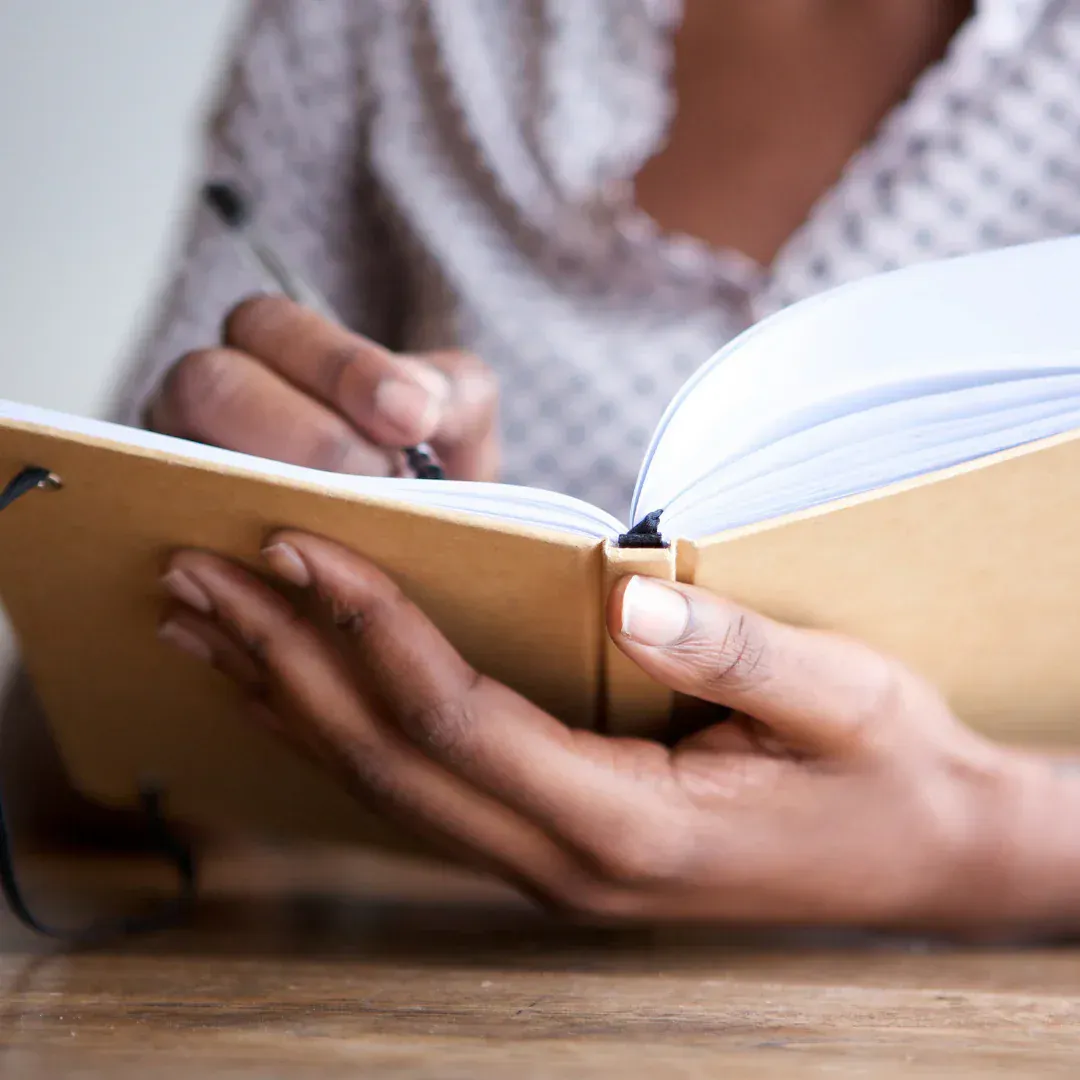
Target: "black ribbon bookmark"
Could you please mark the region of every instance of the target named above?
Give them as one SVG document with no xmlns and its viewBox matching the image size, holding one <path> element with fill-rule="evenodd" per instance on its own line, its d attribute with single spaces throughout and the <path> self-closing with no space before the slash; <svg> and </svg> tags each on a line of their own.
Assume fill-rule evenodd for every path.
<svg viewBox="0 0 1080 1080">
<path fill-rule="evenodd" d="M 39 919 L 31 910 L 25 899 L 16 874 L 10 825 L 3 798 L 0 793 L 0 891 L 13 914 L 22 924 L 37 933 L 62 940 L 71 945 L 93 945 L 116 937 L 160 930 L 179 922 L 192 908 L 196 893 L 195 863 L 191 850 L 169 828 L 163 813 L 160 793 L 152 789 L 140 791 L 140 802 L 152 847 L 173 862 L 179 878 L 179 888 L 175 897 L 145 914 L 99 919 L 84 927 L 70 930 L 52 926 Z M 0 493 L 0 512 L 35 489 L 54 490 L 63 486 L 60 478 L 46 469 L 31 465 L 19 472 Z"/>
<path fill-rule="evenodd" d="M 621 535 L 618 540 L 618 547 L 631 549 L 635 548 L 642 549 L 652 548 L 657 549 L 669 548 L 669 544 L 663 538 L 659 529 L 659 522 L 664 510 L 657 510 L 645 516 L 639 523 L 626 533 Z"/>
</svg>

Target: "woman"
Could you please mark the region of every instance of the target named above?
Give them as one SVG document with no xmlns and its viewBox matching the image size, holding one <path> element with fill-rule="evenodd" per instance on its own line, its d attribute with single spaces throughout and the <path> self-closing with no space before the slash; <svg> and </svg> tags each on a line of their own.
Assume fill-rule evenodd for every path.
<svg viewBox="0 0 1080 1080">
<path fill-rule="evenodd" d="M 903 0 L 684 0 L 415 0 L 263 0 L 243 36 L 213 135 L 208 171 L 249 191 L 259 218 L 329 297 L 355 334 L 277 297 L 246 298 L 260 287 L 210 216 L 200 214 L 162 322 L 124 404 L 124 417 L 157 430 L 316 467 L 380 474 L 398 470 L 401 447 L 429 439 L 456 477 L 548 484 L 621 513 L 652 424 L 685 376 L 727 339 L 765 313 L 827 286 L 903 263 L 1074 230 L 1078 225 L 1080 5 L 1071 2 Z M 390 815 L 544 900 L 596 916 L 714 918 L 959 929 L 1074 925 L 1080 890 L 1080 845 L 1071 836 L 1080 783 L 1045 760 L 989 745 L 965 729 L 915 676 L 857 644 L 776 624 L 691 588 L 630 579 L 611 597 L 610 632 L 626 654 L 673 688 L 734 709 L 734 717 L 674 746 L 577 734 L 471 669 L 375 567 L 320 539 L 289 533 L 268 540 L 266 563 L 283 579 L 320 595 L 337 617 L 340 641 L 325 638 L 256 579 L 206 553 L 177 553 L 163 584 L 179 604 L 162 625 L 163 639 L 224 670 L 252 690 L 253 712 Z"/>
</svg>

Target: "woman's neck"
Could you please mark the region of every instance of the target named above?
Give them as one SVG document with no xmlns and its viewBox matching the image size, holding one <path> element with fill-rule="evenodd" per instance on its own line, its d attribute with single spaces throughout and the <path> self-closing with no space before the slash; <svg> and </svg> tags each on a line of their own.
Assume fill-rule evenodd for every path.
<svg viewBox="0 0 1080 1080">
<path fill-rule="evenodd" d="M 683 19 L 681 33 L 690 35 L 704 48 L 712 47 L 735 36 L 748 42 L 767 40 L 779 43 L 855 37 L 888 38 L 906 44 L 918 44 L 932 52 L 941 49 L 973 10 L 975 0 L 755 0 L 751 4 L 739 0 L 683 0 Z"/>
<path fill-rule="evenodd" d="M 740 0 L 685 0 L 685 16 L 675 38 L 674 89 L 678 105 L 667 143 L 637 177 L 638 204 L 665 228 L 697 236 L 717 246 L 737 249 L 768 265 L 819 198 L 834 184 L 846 164 L 927 67 L 939 59 L 972 7 L 972 0 Z"/>
</svg>

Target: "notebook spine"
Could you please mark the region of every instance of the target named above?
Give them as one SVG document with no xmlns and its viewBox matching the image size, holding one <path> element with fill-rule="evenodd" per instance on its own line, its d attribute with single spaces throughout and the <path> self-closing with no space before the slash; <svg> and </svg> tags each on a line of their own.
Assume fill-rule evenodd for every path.
<svg viewBox="0 0 1080 1080">
<path fill-rule="evenodd" d="M 655 681 L 619 648 L 608 629 L 605 616 L 601 628 L 603 647 L 599 730 L 608 734 L 623 736 L 634 735 L 650 737 L 667 726 L 671 717 L 674 695 L 670 688 Z M 643 576 L 670 582 L 675 580 L 675 550 L 665 544 L 622 548 L 613 543 L 605 546 L 601 610 L 606 615 L 611 593 L 620 579 L 629 576 Z"/>
</svg>

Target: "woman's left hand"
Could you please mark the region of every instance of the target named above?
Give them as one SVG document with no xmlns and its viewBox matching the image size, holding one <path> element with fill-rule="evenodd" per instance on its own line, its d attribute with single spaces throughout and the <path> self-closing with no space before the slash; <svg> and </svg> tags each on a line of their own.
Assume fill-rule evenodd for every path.
<svg viewBox="0 0 1080 1080">
<path fill-rule="evenodd" d="M 489 869 L 545 903 L 596 919 L 688 919 L 948 930 L 1054 917 L 1056 901 L 1036 888 L 1021 848 L 1040 814 L 1030 795 L 1041 765 L 987 743 L 960 724 L 933 690 L 896 663 L 848 639 L 781 625 L 696 588 L 628 578 L 612 594 L 609 630 L 622 649 L 649 673 L 677 690 L 731 708 L 734 715 L 674 745 L 572 730 L 510 690 L 474 670 L 381 571 L 334 543 L 292 532 L 276 535 L 263 554 L 278 576 L 321 597 L 330 617 L 322 630 L 252 574 L 213 555 L 189 551 L 174 556 L 164 584 L 182 604 L 162 626 L 162 638 L 209 662 L 249 690 L 253 717 L 326 766 L 364 803 L 474 866 Z"/>
</svg>

